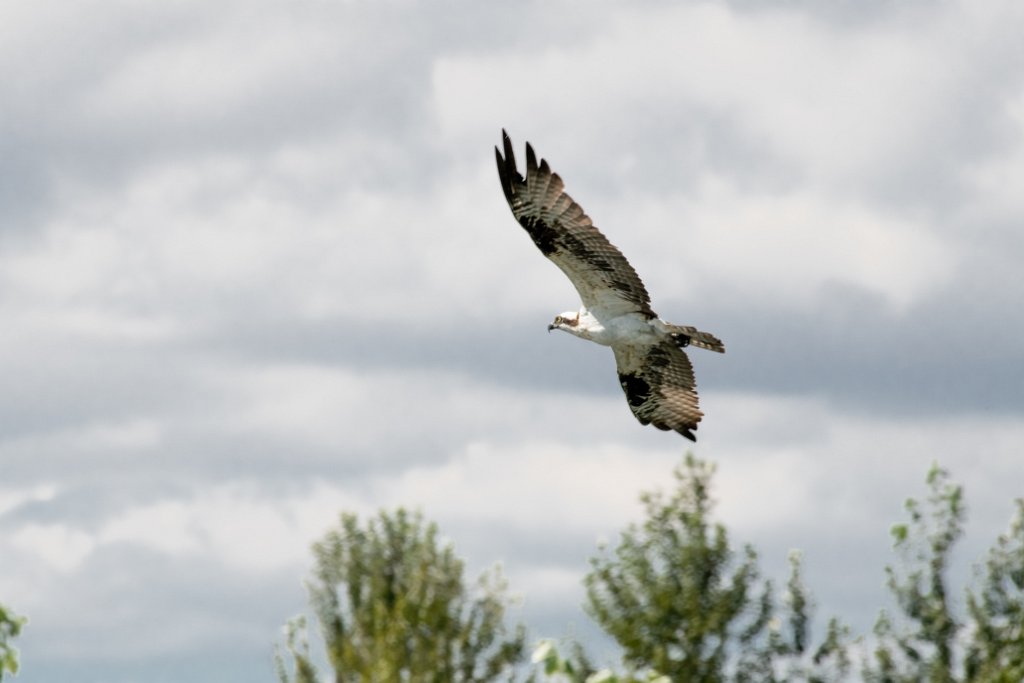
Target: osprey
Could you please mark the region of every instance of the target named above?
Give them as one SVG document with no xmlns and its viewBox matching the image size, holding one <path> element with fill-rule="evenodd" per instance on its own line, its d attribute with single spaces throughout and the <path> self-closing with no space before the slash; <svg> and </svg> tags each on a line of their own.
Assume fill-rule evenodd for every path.
<svg viewBox="0 0 1024 683">
<path fill-rule="evenodd" d="M 690 345 L 724 354 L 722 341 L 693 327 L 673 325 L 661 320 L 650 307 L 650 298 L 639 276 L 619 250 L 598 230 L 580 206 L 565 192 L 562 179 L 550 170 L 547 160 L 538 160 L 531 145 L 527 142 L 525 177 L 518 172 L 510 138 L 503 129 L 504 158 L 496 146 L 495 153 L 500 181 L 512 213 L 543 254 L 562 270 L 574 284 L 583 304 L 579 310 L 560 314 L 549 327 L 613 348 L 619 380 L 633 414 L 642 425 L 651 424 L 662 430 L 674 430 L 692 441 L 697 441 L 693 432 L 701 418 L 692 365 L 683 348 Z"/>
</svg>

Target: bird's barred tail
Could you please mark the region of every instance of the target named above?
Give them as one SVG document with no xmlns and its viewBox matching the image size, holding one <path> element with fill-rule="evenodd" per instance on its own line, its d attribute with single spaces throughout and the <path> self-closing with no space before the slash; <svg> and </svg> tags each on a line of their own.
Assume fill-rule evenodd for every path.
<svg viewBox="0 0 1024 683">
<path fill-rule="evenodd" d="M 698 330 L 691 326 L 685 326 L 671 325 L 669 327 L 671 337 L 679 347 L 692 346 L 721 353 L 725 352 L 724 344 L 716 337 L 709 333 Z"/>
</svg>

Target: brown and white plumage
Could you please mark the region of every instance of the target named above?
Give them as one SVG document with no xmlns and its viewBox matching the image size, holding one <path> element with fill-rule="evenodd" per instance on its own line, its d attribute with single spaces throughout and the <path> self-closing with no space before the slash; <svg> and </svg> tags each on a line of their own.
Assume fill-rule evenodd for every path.
<svg viewBox="0 0 1024 683">
<path fill-rule="evenodd" d="M 584 305 L 579 311 L 562 314 L 549 326 L 613 348 L 620 381 L 633 414 L 643 424 L 678 432 L 691 440 L 703 414 L 699 409 L 692 366 L 682 347 L 689 345 L 724 353 L 724 346 L 717 338 L 696 328 L 672 325 L 659 319 L 650 306 L 650 297 L 636 272 L 619 250 L 607 240 L 575 201 L 564 190 L 564 183 L 542 158 L 539 163 L 531 145 L 527 142 L 525 177 L 519 173 L 510 139 L 503 130 L 503 150 L 495 149 L 500 182 L 513 214 L 543 254 L 556 264 L 572 281 Z"/>
<path fill-rule="evenodd" d="M 526 144 L 526 179 L 518 173 L 511 141 L 503 130 L 504 159 L 495 148 L 500 181 L 513 214 L 530 235 L 537 247 L 565 273 L 574 284 L 585 306 L 591 310 L 599 309 L 610 315 L 637 312 L 654 317 L 647 291 L 636 272 L 619 250 L 596 228 L 580 206 L 565 192 L 562 179 L 550 169 L 545 159 L 538 162 L 531 145 Z"/>
</svg>

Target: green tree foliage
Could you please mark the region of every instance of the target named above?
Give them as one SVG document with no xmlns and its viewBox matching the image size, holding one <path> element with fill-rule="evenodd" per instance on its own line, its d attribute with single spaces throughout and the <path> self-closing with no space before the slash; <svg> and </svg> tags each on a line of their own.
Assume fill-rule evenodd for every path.
<svg viewBox="0 0 1024 683">
<path fill-rule="evenodd" d="M 4 678 L 5 673 L 16 675 L 19 669 L 18 651 L 10 642 L 19 635 L 23 626 L 27 620 L 17 615 L 0 603 L 0 681 Z"/>
<path fill-rule="evenodd" d="M 948 594 L 946 572 L 953 546 L 962 534 L 965 515 L 962 487 L 949 482 L 948 472 L 934 465 L 927 477 L 929 492 L 926 507 L 914 499 L 908 499 L 905 506 L 911 521 L 893 527 L 891 533 L 906 570 L 903 574 L 890 566 L 886 567 L 887 583 L 907 624 L 900 633 L 887 613 L 881 614 L 875 628 L 880 643 L 874 652 L 875 666 L 867 666 L 867 678 L 888 683 L 919 681 L 941 683 L 956 680 L 953 674 L 955 639 L 960 626 L 952 610 Z"/>
<path fill-rule="evenodd" d="M 532 654 L 531 662 L 539 669 L 528 679 L 529 683 L 533 683 L 538 680 L 538 673 L 549 678 L 554 677 L 563 682 L 576 683 L 592 682 L 597 675 L 604 673 L 596 670 L 580 643 L 574 641 L 569 643 L 570 656 L 563 656 L 560 652 L 556 643 L 550 639 L 545 639 L 539 643 Z"/>
<path fill-rule="evenodd" d="M 810 683 L 823 683 L 842 680 L 847 677 L 852 667 L 848 651 L 850 636 L 848 628 L 834 617 L 828 621 L 824 640 L 814 649 L 810 650 L 813 601 L 803 581 L 800 552 L 791 552 L 790 557 L 790 574 L 784 599 L 785 610 L 783 616 L 785 628 L 771 630 L 769 637 L 769 646 L 761 655 L 762 660 L 768 659 L 762 667 L 771 670 L 772 676 L 764 680 L 803 681 Z"/>
<path fill-rule="evenodd" d="M 533 652 L 532 661 L 546 678 L 572 683 L 671 683 L 668 677 L 652 672 L 637 674 L 633 672 L 618 674 L 609 669 L 594 672 L 585 661 L 582 663 L 575 657 L 564 658 L 559 652 L 556 644 L 550 640 L 543 640 Z M 576 656 L 581 654 L 578 644 L 574 647 Z"/>
<path fill-rule="evenodd" d="M 907 520 L 891 528 L 898 561 L 884 570 L 895 603 L 894 613 L 881 612 L 872 635 L 853 647 L 848 629 L 832 618 L 819 645 L 812 647 L 813 600 L 803 582 L 800 554 L 791 554 L 789 579 L 780 595 L 762 575 L 752 547 L 733 548 L 723 525 L 714 521 L 710 492 L 715 468 L 689 455 L 675 473 L 676 487 L 668 494 L 644 494 L 645 521 L 624 531 L 618 546 L 593 558 L 586 580 L 586 610 L 623 649 L 622 672 L 594 668 L 580 645 L 570 645 L 567 658 L 548 640 L 535 650 L 533 679 L 564 683 L 712 683 L 779 682 L 830 683 L 852 679 L 884 683 L 1019 683 L 1024 680 L 1024 500 L 1018 500 L 1011 526 L 990 551 L 974 590 L 967 590 L 965 604 L 955 605 L 948 581 L 951 554 L 965 527 L 964 490 L 936 465 L 927 475 L 927 496 L 906 501 Z M 343 514 L 340 526 L 315 546 L 316 568 L 309 590 L 338 683 L 360 681 L 491 681 L 511 676 L 524 651 L 522 627 L 510 634 L 504 627 L 504 583 L 496 572 L 483 575 L 473 597 L 462 582 L 463 567 L 450 547 L 438 544 L 436 527 L 400 509 L 394 515 L 381 514 L 362 528 L 354 516 Z M 313 683 L 318 680 L 305 637 L 305 623 L 300 619 L 289 623 L 284 648 L 293 665 L 291 675 L 278 655 L 281 683 Z M 852 651 L 863 653 L 856 668 L 850 663 Z"/>
<path fill-rule="evenodd" d="M 967 614 L 959 614 L 951 602 L 947 575 L 952 549 L 962 535 L 966 513 L 961 486 L 951 483 L 948 471 L 934 465 L 927 477 L 928 494 L 925 504 L 911 498 L 905 505 L 911 520 L 893 527 L 894 546 L 902 558 L 903 571 L 887 567 L 888 584 L 899 608 L 896 619 L 883 611 L 874 627 L 877 641 L 872 660 L 864 664 L 864 679 L 881 683 L 906 683 L 924 681 L 931 683 L 1018 683 L 1024 679 L 1024 502 L 1017 500 L 1017 512 L 1010 529 L 989 552 L 980 592 L 966 591 Z"/>
<path fill-rule="evenodd" d="M 766 629 L 771 617 L 771 594 L 759 576 L 754 549 L 746 546 L 738 559 L 729 544 L 725 527 L 710 521 L 712 502 L 708 493 L 714 468 L 688 455 L 683 468 L 675 470 L 678 487 L 667 502 L 661 493 L 645 493 L 641 498 L 646 510 L 646 521 L 625 531 L 613 556 L 605 554 L 592 559 L 592 570 L 585 579 L 588 612 L 623 648 L 625 661 L 632 666 L 655 670 L 674 679 L 697 682 L 721 680 L 732 642 L 745 652 Z"/>
<path fill-rule="evenodd" d="M 660 492 L 642 495 L 647 520 L 626 530 L 612 556 L 605 553 L 591 560 L 592 568 L 585 580 L 588 612 L 622 647 L 626 666 L 677 681 L 716 683 L 727 681 L 822 680 L 818 671 L 830 666 L 842 675 L 848 667 L 843 641 L 846 633 L 836 622 L 831 623 L 825 643 L 813 654 L 808 652 L 811 601 L 801 581 L 799 559 L 794 555 L 785 608 L 777 608 L 771 584 L 761 577 L 755 551 L 747 545 L 738 553 L 731 547 L 724 525 L 712 522 L 710 488 L 714 467 L 689 455 L 675 473 L 677 488 L 667 500 Z"/>
<path fill-rule="evenodd" d="M 986 573 L 980 593 L 968 595 L 968 610 L 973 623 L 973 636 L 967 650 L 966 667 L 970 680 L 988 683 L 1010 683 L 1024 680 L 1024 500 L 1017 499 L 1016 512 L 1008 533 L 1001 536 L 990 551 L 986 566 Z"/>
<path fill-rule="evenodd" d="M 337 683 L 358 682 L 463 683 L 490 681 L 512 676 L 514 665 L 524 657 L 525 640 L 522 626 L 509 632 L 503 621 L 507 602 L 505 582 L 496 569 L 483 575 L 472 591 L 463 581 L 463 564 L 450 545 L 440 544 L 436 525 L 425 523 L 420 515 L 400 509 L 393 514 L 382 512 L 362 527 L 355 515 L 343 514 L 340 525 L 314 546 L 315 568 L 308 589 Z M 291 622 L 286 646 L 294 664 L 294 682 L 316 681 L 316 672 L 310 661 L 301 623 Z M 280 655 L 277 668 L 282 681 L 290 680 Z"/>
<path fill-rule="evenodd" d="M 291 675 L 288 671 L 285 656 L 281 654 L 280 648 L 277 648 L 275 659 L 278 678 L 281 683 L 318 683 L 319 679 L 317 669 L 311 658 L 307 635 L 306 619 L 302 615 L 289 621 L 286 626 L 286 632 L 285 647 L 293 663 Z"/>
</svg>

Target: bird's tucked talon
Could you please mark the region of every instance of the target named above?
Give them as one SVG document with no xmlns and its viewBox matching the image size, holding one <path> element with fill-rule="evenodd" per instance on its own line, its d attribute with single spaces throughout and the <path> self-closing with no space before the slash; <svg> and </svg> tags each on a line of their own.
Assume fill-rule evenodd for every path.
<svg viewBox="0 0 1024 683">
<path fill-rule="evenodd" d="M 678 346 L 682 348 L 689 346 L 691 342 L 691 336 L 676 333 L 672 335 Z"/>
</svg>

